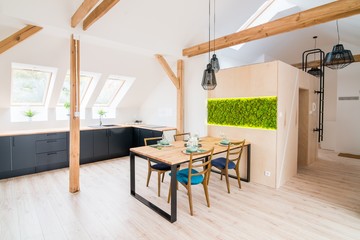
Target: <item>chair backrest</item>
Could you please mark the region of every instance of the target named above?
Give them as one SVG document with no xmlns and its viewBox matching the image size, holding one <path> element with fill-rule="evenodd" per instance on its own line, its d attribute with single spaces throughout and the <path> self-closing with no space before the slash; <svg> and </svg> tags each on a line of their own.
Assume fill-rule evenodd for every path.
<svg viewBox="0 0 360 240">
<path fill-rule="evenodd" d="M 238 167 L 242 153 L 245 142 L 245 138 L 243 141 L 232 142 L 228 145 L 227 154 L 226 160 L 227 158 L 226 166 L 228 166 L 228 162 L 233 161 L 231 162 L 235 162 L 236 166 L 237 167 Z"/>
<path fill-rule="evenodd" d="M 191 135 L 188 131 L 187 133 L 183 133 L 175 134 L 173 135 L 174 139 L 174 141 L 187 140 L 190 138 Z"/>
<path fill-rule="evenodd" d="M 156 141 L 162 140 L 162 137 L 154 137 L 150 138 L 144 138 L 144 144 L 145 146 L 150 145 L 156 144 L 158 142 Z"/>
<path fill-rule="evenodd" d="M 200 175 L 204 175 L 204 181 L 207 181 L 211 167 L 211 162 L 213 154 L 214 148 L 212 148 L 204 152 L 200 152 L 192 153 L 190 155 L 190 160 L 188 166 L 189 171 L 188 174 L 188 184 L 191 185 L 191 177 Z M 198 155 L 205 155 L 203 154 L 207 155 L 203 161 L 196 161 L 199 159 L 196 159 Z M 192 172 L 192 169 L 195 169 L 196 167 L 197 172 L 195 173 Z M 199 168 L 203 168 L 200 171 Z"/>
</svg>

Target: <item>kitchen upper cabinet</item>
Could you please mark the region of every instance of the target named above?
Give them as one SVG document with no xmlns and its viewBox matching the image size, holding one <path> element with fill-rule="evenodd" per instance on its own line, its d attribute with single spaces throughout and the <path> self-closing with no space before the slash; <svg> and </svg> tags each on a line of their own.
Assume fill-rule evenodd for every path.
<svg viewBox="0 0 360 240">
<path fill-rule="evenodd" d="M 31 168 L 35 168 L 36 160 L 36 135 L 25 135 L 23 136 L 16 136 L 12 137 L 12 170 L 17 170 Z"/>
<path fill-rule="evenodd" d="M 11 171 L 11 152 L 10 137 L 0 137 L 0 172 L 4 172 Z"/>
</svg>

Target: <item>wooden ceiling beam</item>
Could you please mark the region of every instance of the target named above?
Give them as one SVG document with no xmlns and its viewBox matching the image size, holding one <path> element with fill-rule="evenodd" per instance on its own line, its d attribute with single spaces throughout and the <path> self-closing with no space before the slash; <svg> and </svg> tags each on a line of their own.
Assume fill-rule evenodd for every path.
<svg viewBox="0 0 360 240">
<path fill-rule="evenodd" d="M 85 19 L 83 23 L 83 28 L 84 32 L 86 30 L 99 19 L 108 12 L 111 8 L 117 4 L 120 0 L 103 0 Z"/>
<path fill-rule="evenodd" d="M 99 1 L 100 0 L 84 0 L 84 1 L 77 10 L 74 14 L 71 19 L 71 27 L 75 28 L 85 17 L 93 8 Z"/>
<path fill-rule="evenodd" d="M 318 67 L 320 66 L 320 61 L 318 60 L 314 60 L 316 61 L 311 61 L 307 63 L 307 67 L 309 68 Z M 353 62 L 360 62 L 360 54 L 356 54 L 358 55 L 353 55 L 355 61 Z M 291 65 L 297 68 L 302 69 L 302 63 L 295 63 L 297 64 L 293 64 Z"/>
<path fill-rule="evenodd" d="M 180 85 L 179 80 L 171 69 L 167 62 L 162 55 L 158 54 L 155 55 L 155 56 L 158 61 L 167 75 L 171 80 L 177 89 L 181 88 L 180 87 Z"/>
<path fill-rule="evenodd" d="M 19 43 L 31 36 L 42 29 L 42 27 L 31 25 L 27 25 L 27 26 L 8 37 L 0 42 L 0 54 L 1 54 Z"/>
<path fill-rule="evenodd" d="M 342 0 L 333 2 L 285 17 L 263 24 L 238 32 L 215 39 L 210 44 L 210 51 L 226 48 L 243 43 L 268 37 L 312 26 L 324 23 L 338 19 L 349 17 L 355 15 L 360 14 L 360 0 Z M 183 49 L 183 56 L 191 57 L 209 52 L 209 42 L 205 42 L 185 49 Z"/>
</svg>

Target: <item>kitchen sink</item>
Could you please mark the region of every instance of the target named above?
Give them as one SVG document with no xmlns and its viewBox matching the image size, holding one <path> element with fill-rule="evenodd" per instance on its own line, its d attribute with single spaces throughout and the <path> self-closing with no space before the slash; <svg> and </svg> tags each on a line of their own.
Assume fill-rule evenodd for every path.
<svg viewBox="0 0 360 240">
<path fill-rule="evenodd" d="M 101 125 L 93 125 L 88 127 L 95 128 L 101 128 L 114 127 L 119 125 L 113 124 L 105 124 Z"/>
</svg>

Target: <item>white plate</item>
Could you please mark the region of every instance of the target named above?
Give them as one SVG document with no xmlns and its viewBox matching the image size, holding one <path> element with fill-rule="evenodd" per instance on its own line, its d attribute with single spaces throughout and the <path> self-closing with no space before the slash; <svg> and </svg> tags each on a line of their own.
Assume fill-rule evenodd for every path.
<svg viewBox="0 0 360 240">
<path fill-rule="evenodd" d="M 192 153 L 200 153 L 207 151 L 205 150 L 201 149 L 195 152 Z M 189 155 L 192 154 L 188 152 L 187 153 L 186 149 L 181 151 L 183 152 L 182 153 Z"/>
<path fill-rule="evenodd" d="M 218 145 L 225 146 L 227 147 L 229 144 L 218 143 L 220 144 Z"/>
<path fill-rule="evenodd" d="M 169 147 L 174 145 L 171 144 L 166 145 L 158 144 L 157 144 L 157 146 L 162 147 Z"/>
</svg>

